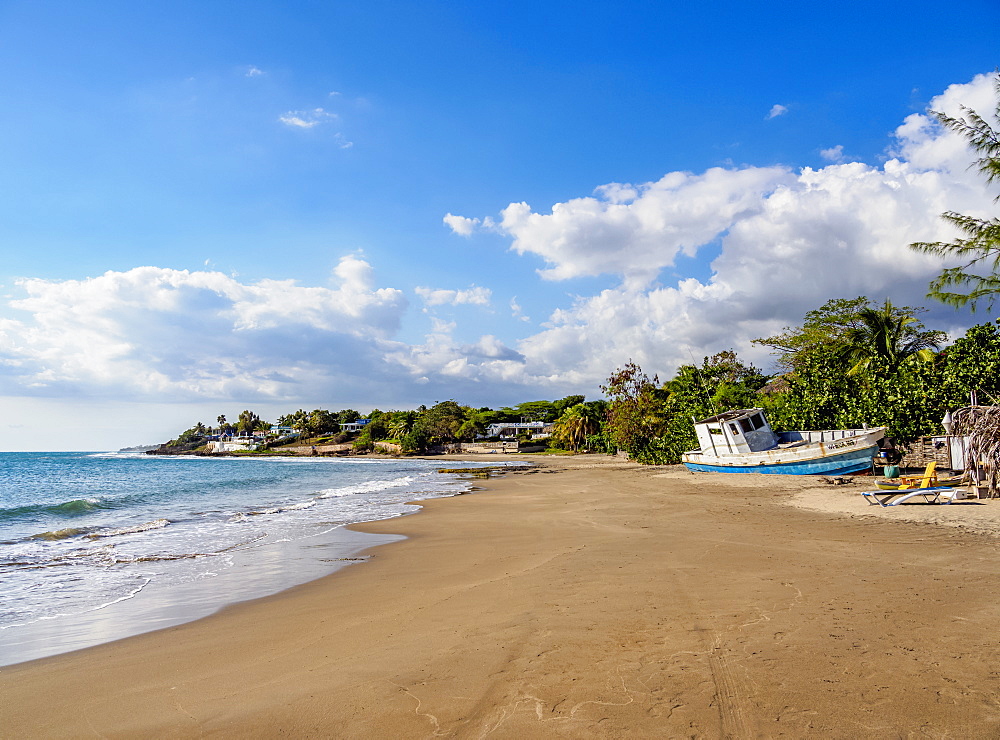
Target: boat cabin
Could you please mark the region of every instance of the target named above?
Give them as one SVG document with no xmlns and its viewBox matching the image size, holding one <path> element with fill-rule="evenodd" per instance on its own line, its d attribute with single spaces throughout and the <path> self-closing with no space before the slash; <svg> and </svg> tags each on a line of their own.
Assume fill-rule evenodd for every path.
<svg viewBox="0 0 1000 740">
<path fill-rule="evenodd" d="M 761 408 L 728 411 L 694 423 L 696 433 L 701 451 L 707 454 L 720 455 L 762 451 L 773 449 L 779 444 L 779 437 L 772 430 Z"/>
</svg>

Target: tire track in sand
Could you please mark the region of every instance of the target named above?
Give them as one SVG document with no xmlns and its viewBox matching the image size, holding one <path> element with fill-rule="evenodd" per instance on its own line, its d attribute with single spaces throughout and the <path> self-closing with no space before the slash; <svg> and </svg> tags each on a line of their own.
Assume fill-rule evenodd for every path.
<svg viewBox="0 0 1000 740">
<path fill-rule="evenodd" d="M 728 738 L 745 738 L 753 736 L 746 710 L 747 704 L 745 687 L 735 673 L 722 645 L 721 636 L 696 625 L 694 630 L 704 637 L 703 642 L 708 645 L 708 662 L 714 687 L 721 728 L 721 736 Z M 713 636 L 710 642 L 708 636 Z"/>
</svg>

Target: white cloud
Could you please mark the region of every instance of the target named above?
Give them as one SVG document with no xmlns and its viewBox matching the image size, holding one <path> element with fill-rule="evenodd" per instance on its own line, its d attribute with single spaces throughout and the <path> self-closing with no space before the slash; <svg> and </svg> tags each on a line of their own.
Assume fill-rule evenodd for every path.
<svg viewBox="0 0 1000 740">
<path fill-rule="evenodd" d="M 288 280 L 244 281 L 216 272 L 143 267 L 83 280 L 21 280 L 22 297 L 6 301 L 22 319 L 0 319 L 0 382 L 25 394 L 84 397 L 101 395 L 157 400 L 322 398 L 331 407 L 395 402 L 409 404 L 451 398 L 492 404 L 578 392 L 592 393 L 614 368 L 633 358 L 649 371 L 669 375 L 677 365 L 729 347 L 760 363 L 768 358 L 749 340 L 781 330 L 830 298 L 864 295 L 923 305 L 927 282 L 942 266 L 933 258 L 907 249 L 911 241 L 949 238 L 950 231 L 937 215 L 946 210 L 993 215 L 997 208 L 977 172 L 968 168 L 973 157 L 961 139 L 918 114 L 898 127 L 889 160 L 877 167 L 854 161 L 796 172 L 783 168 L 712 169 L 700 174 L 673 172 L 651 183 L 604 185 L 589 196 L 558 203 L 545 215 L 522 203 L 511 203 L 492 227 L 509 238 L 513 251 L 545 260 L 542 276 L 551 281 L 610 273 L 619 283 L 595 295 L 582 295 L 552 313 L 543 331 L 526 335 L 461 337 L 477 324 L 465 314 L 446 322 L 433 317 L 430 333 L 413 343 L 396 336 L 407 305 L 401 290 L 378 287 L 372 266 L 359 256 L 347 256 L 338 263 L 330 286 L 303 286 Z M 986 76 L 949 89 L 931 104 L 954 113 L 960 101 L 987 113 L 993 104 L 990 80 Z M 719 250 L 706 277 L 656 282 L 680 254 L 696 255 L 708 244 Z M 418 288 L 424 306 L 489 305 L 491 290 L 474 285 L 464 290 Z M 928 323 L 945 329 L 958 328 L 968 317 L 937 308 Z M 483 228 L 487 221 L 448 215 L 452 230 Z M 510 300 L 514 320 L 525 318 L 515 298 Z"/>
<path fill-rule="evenodd" d="M 453 233 L 463 236 L 470 236 L 481 223 L 480 219 L 476 218 L 468 218 L 447 213 L 443 218 L 443 222 L 450 227 Z"/>
<path fill-rule="evenodd" d="M 463 304 L 489 306 L 492 293 L 490 289 L 483 287 L 472 285 L 469 289 L 461 290 L 435 289 L 424 287 L 415 287 L 415 292 L 421 297 L 427 306 L 451 305 L 459 305 Z"/>
<path fill-rule="evenodd" d="M 72 390 L 129 397 L 278 397 L 297 392 L 304 382 L 328 383 L 338 371 L 355 364 L 377 363 L 378 346 L 396 332 L 407 301 L 399 290 L 373 287 L 371 265 L 356 257 L 346 257 L 335 267 L 335 287 L 304 287 L 290 280 L 265 280 L 249 285 L 218 272 L 192 272 L 144 266 L 124 272 L 109 271 L 100 277 L 69 281 L 23 280 L 18 285 L 27 296 L 10 302 L 10 306 L 29 315 L 26 319 L 0 322 L 0 373 L 7 381 L 38 395 L 63 395 Z"/>
<path fill-rule="evenodd" d="M 524 322 L 530 322 L 530 317 L 524 314 L 521 306 L 517 301 L 516 296 L 511 299 L 509 303 L 512 314 L 514 318 Z"/>
<path fill-rule="evenodd" d="M 826 160 L 835 163 L 839 163 L 844 160 L 843 145 L 837 145 L 827 149 L 820 150 L 820 156 Z"/>
<path fill-rule="evenodd" d="M 785 114 L 788 112 L 787 106 L 780 104 L 774 104 L 766 116 L 766 120 L 769 120 Z"/>
<path fill-rule="evenodd" d="M 486 217 L 482 219 L 476 218 L 468 218 L 447 213 L 443 218 L 443 222 L 451 228 L 452 232 L 458 235 L 467 237 L 472 235 L 477 230 L 495 231 L 497 227 L 496 222 L 490 217 Z"/>
<path fill-rule="evenodd" d="M 738 221 L 761 209 L 767 194 L 781 185 L 794 181 L 794 175 L 785 168 L 767 168 L 724 169 L 714 168 L 700 175 L 682 172 L 669 173 L 658 181 L 639 185 L 610 184 L 597 188 L 595 197 L 579 198 L 553 205 L 550 214 L 535 213 L 527 203 L 512 203 L 503 210 L 499 228 L 513 238 L 512 249 L 521 254 L 530 253 L 542 257 L 550 266 L 539 273 L 546 279 L 557 280 L 605 273 L 620 274 L 631 284 L 640 285 L 653 280 L 662 268 L 672 265 L 678 254 L 694 256 L 699 248 L 716 238 Z"/>
<path fill-rule="evenodd" d="M 548 215 L 536 213 L 525 203 L 513 203 L 504 210 L 501 225 L 516 252 L 541 256 L 550 264 L 541 274 L 552 280 L 604 273 L 620 276 L 622 283 L 597 295 L 580 297 L 569 307 L 553 312 L 546 330 L 522 340 L 516 347 L 526 362 L 505 368 L 508 379 L 520 373 L 524 384 L 535 382 L 565 388 L 593 388 L 615 366 L 633 358 L 652 371 L 670 374 L 676 366 L 729 347 L 760 363 L 768 363 L 766 352 L 749 341 L 800 322 L 805 312 L 832 298 L 862 295 L 932 308 L 929 323 L 952 331 L 968 325 L 971 319 L 924 298 L 928 282 L 943 266 L 936 258 L 909 250 L 910 242 L 952 238 L 953 232 L 938 216 L 947 209 L 986 216 L 995 214 L 995 205 L 979 174 L 969 168 L 972 155 L 962 140 L 923 115 L 911 116 L 897 129 L 890 159 L 879 168 L 855 162 L 793 172 L 777 169 L 710 170 L 703 175 L 671 173 L 655 183 L 598 187 L 596 196 L 556 204 Z M 682 278 L 675 286 L 657 285 L 651 280 L 680 253 L 693 254 L 715 239 L 721 248 L 707 279 Z M 966 85 L 952 86 L 931 105 L 955 114 L 960 101 L 985 113 L 993 110 L 991 79 L 982 75 Z"/>
<path fill-rule="evenodd" d="M 329 112 L 320 107 L 315 109 L 302 111 L 290 111 L 279 117 L 279 121 L 290 127 L 296 128 L 309 129 L 338 118 L 337 114 Z"/>
<path fill-rule="evenodd" d="M 263 70 L 262 70 L 255 66 L 251 65 L 246 68 L 245 77 L 255 77 L 260 76 L 264 74 Z"/>
</svg>

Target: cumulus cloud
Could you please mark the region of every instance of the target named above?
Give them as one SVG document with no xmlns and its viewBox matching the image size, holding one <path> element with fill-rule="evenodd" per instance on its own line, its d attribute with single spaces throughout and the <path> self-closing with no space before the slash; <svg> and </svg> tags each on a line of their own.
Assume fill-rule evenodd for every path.
<svg viewBox="0 0 1000 740">
<path fill-rule="evenodd" d="M 338 118 L 337 114 L 329 112 L 322 108 L 316 108 L 311 110 L 297 111 L 290 111 L 278 117 L 280 122 L 292 128 L 310 129 Z"/>
<path fill-rule="evenodd" d="M 703 173 L 672 172 L 651 183 L 612 183 L 538 213 L 526 203 L 511 203 L 490 228 L 507 237 L 513 252 L 542 260 L 541 278 L 550 281 L 611 274 L 614 284 L 596 294 L 579 296 L 551 313 L 540 332 L 528 328 L 516 299 L 510 301 L 514 331 L 476 337 L 475 324 L 464 316 L 446 322 L 433 317 L 426 337 L 402 341 L 398 330 L 408 305 L 401 290 L 378 286 L 372 265 L 357 255 L 343 258 L 326 286 L 304 286 L 286 279 L 247 283 L 218 272 L 143 267 L 84 280 L 21 280 L 21 297 L 7 301 L 19 319 L 0 319 L 0 377 L 7 386 L 40 395 L 112 393 L 134 398 L 300 398 L 306 393 L 362 406 L 392 390 L 404 404 L 451 397 L 491 404 L 593 391 L 615 366 L 634 359 L 649 371 L 669 375 L 677 365 L 729 347 L 760 364 L 768 359 L 749 340 L 779 331 L 831 297 L 865 296 L 923 305 L 928 280 L 942 268 L 935 258 L 908 250 L 909 242 L 951 238 L 950 227 L 937 216 L 948 209 L 989 217 L 996 208 L 963 140 L 923 114 L 913 114 L 896 130 L 887 160 L 881 166 L 841 162 L 797 171 L 778 167 L 713 168 Z M 987 113 L 993 106 L 990 78 L 948 88 L 931 106 L 957 114 L 959 102 Z M 489 305 L 491 290 L 474 285 L 464 290 L 418 287 L 423 306 Z M 698 256 L 711 244 L 713 256 L 707 275 L 664 279 L 680 255 Z M 945 330 L 962 329 L 969 317 L 936 307 L 928 322 Z M 444 221 L 457 233 L 482 229 L 489 220 L 448 215 Z"/>
<path fill-rule="evenodd" d="M 820 156 L 824 159 L 830 162 L 837 163 L 844 161 L 843 145 L 837 145 L 830 148 L 820 150 Z"/>
<path fill-rule="evenodd" d="M 450 227 L 453 233 L 463 236 L 470 236 L 481 222 L 479 218 L 468 218 L 447 213 L 443 218 L 443 222 Z"/>
<path fill-rule="evenodd" d="M 82 280 L 55 281 L 32 279 L 20 281 L 19 287 L 27 296 L 10 302 L 11 307 L 29 316 L 22 320 L 4 320 L 0 326 L 0 375 L 33 393 L 60 395 L 71 389 L 133 397 L 279 397 L 294 392 L 301 382 L 320 381 L 352 363 L 377 363 L 378 346 L 396 332 L 407 301 L 400 290 L 374 287 L 371 265 L 354 256 L 342 259 L 335 269 L 331 287 L 307 287 L 290 280 L 264 280 L 250 285 L 218 272 L 193 272 L 154 267 L 141 267 Z"/>
<path fill-rule="evenodd" d="M 496 226 L 494 220 L 490 217 L 486 217 L 482 219 L 476 218 L 469 218 L 455 215 L 448 213 L 443 217 L 443 221 L 455 234 L 466 237 L 471 236 L 477 229 L 494 230 Z"/>
<path fill-rule="evenodd" d="M 423 300 L 426 306 L 455 305 L 467 304 L 472 305 L 488 306 L 492 295 L 491 289 L 473 285 L 464 290 L 434 289 L 423 287 L 418 287 L 414 290 Z"/>
<path fill-rule="evenodd" d="M 553 205 L 550 214 L 537 213 L 526 203 L 512 203 L 503 210 L 499 228 L 513 238 L 512 249 L 521 254 L 535 254 L 550 265 L 539 272 L 544 279 L 556 280 L 607 273 L 623 275 L 630 284 L 641 285 L 653 280 L 662 268 L 672 265 L 678 254 L 694 256 L 699 248 L 710 242 L 737 222 L 760 210 L 767 195 L 781 185 L 794 182 L 794 175 L 784 167 L 733 169 L 712 168 L 703 174 L 672 172 L 655 182 L 637 185 L 613 184 L 597 188 L 595 197 L 584 197 Z"/>
<path fill-rule="evenodd" d="M 542 277 L 561 280 L 602 273 L 620 276 L 622 284 L 553 312 L 544 331 L 523 339 L 516 347 L 527 359 L 520 369 L 530 377 L 565 387 L 594 387 L 614 366 L 633 358 L 653 371 L 672 372 L 675 367 L 721 349 L 734 348 L 754 361 L 767 364 L 766 352 L 749 341 L 800 321 L 804 313 L 830 298 L 862 295 L 932 308 L 931 323 L 947 330 L 960 330 L 972 320 L 924 299 L 928 282 L 943 266 L 936 258 L 909 250 L 909 242 L 952 238 L 953 231 L 938 215 L 948 209 L 987 217 L 995 212 L 992 196 L 970 164 L 972 156 L 963 140 L 923 114 L 914 114 L 896 130 L 888 161 L 879 167 L 853 162 L 793 171 L 773 168 L 710 170 L 703 175 L 673 172 L 656 182 L 634 185 L 613 184 L 596 189 L 595 196 L 558 203 L 546 215 L 521 202 L 505 208 L 500 225 L 517 253 L 538 255 L 548 262 Z M 682 278 L 674 285 L 658 285 L 653 278 L 679 254 L 694 254 L 713 241 L 720 249 L 707 279 Z M 991 79 L 982 75 L 966 85 L 955 85 L 931 102 L 934 109 L 956 114 L 960 103 L 987 113 L 993 106 Z"/>
<path fill-rule="evenodd" d="M 769 120 L 785 114 L 788 112 L 787 106 L 779 104 L 774 104 L 766 116 L 766 120 Z"/>
</svg>

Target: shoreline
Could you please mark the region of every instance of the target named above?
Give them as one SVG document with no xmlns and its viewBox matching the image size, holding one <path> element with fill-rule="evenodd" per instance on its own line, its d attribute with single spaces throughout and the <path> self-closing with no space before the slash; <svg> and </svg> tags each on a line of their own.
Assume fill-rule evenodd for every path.
<svg viewBox="0 0 1000 740">
<path fill-rule="evenodd" d="M 182 625 L 211 615 L 228 606 L 277 594 L 301 584 L 324 577 L 366 558 L 358 556 L 364 551 L 399 538 L 376 535 L 353 529 L 347 524 L 329 522 L 313 531 L 302 531 L 289 539 L 282 539 L 245 551 L 238 547 L 225 556 L 229 564 L 213 569 L 210 578 L 171 579 L 171 575 L 142 573 L 133 591 L 85 609 L 36 618 L 0 628 L 0 668 L 71 652 L 158 630 Z M 462 475 L 464 468 L 444 469 L 427 459 L 433 466 L 426 469 L 458 474 L 439 478 L 459 478 L 459 492 L 431 489 L 422 494 L 414 492 L 413 499 L 395 506 L 396 512 L 370 512 L 373 522 L 389 513 L 389 518 L 404 517 L 419 512 L 422 504 L 431 497 L 459 495 L 473 487 L 472 475 Z M 469 468 L 475 470 L 508 469 L 506 465 Z M 523 463 L 509 463 L 514 468 Z"/>
<path fill-rule="evenodd" d="M 702 734 L 707 736 L 907 734 L 995 735 L 1000 724 L 992 684 L 997 608 L 991 597 L 1000 583 L 1000 568 L 982 548 L 996 540 L 954 528 L 888 524 L 879 516 L 853 518 L 786 505 L 805 487 L 801 480 L 726 479 L 585 457 L 540 460 L 539 472 L 488 479 L 486 494 L 424 501 L 419 515 L 350 526 L 360 531 L 407 536 L 390 546 L 373 548 L 363 568 L 348 568 L 269 597 L 236 604 L 196 622 L 0 670 L 0 725 L 17 736 L 110 735 L 268 737 L 277 734 L 363 736 L 603 737 Z"/>
</svg>

